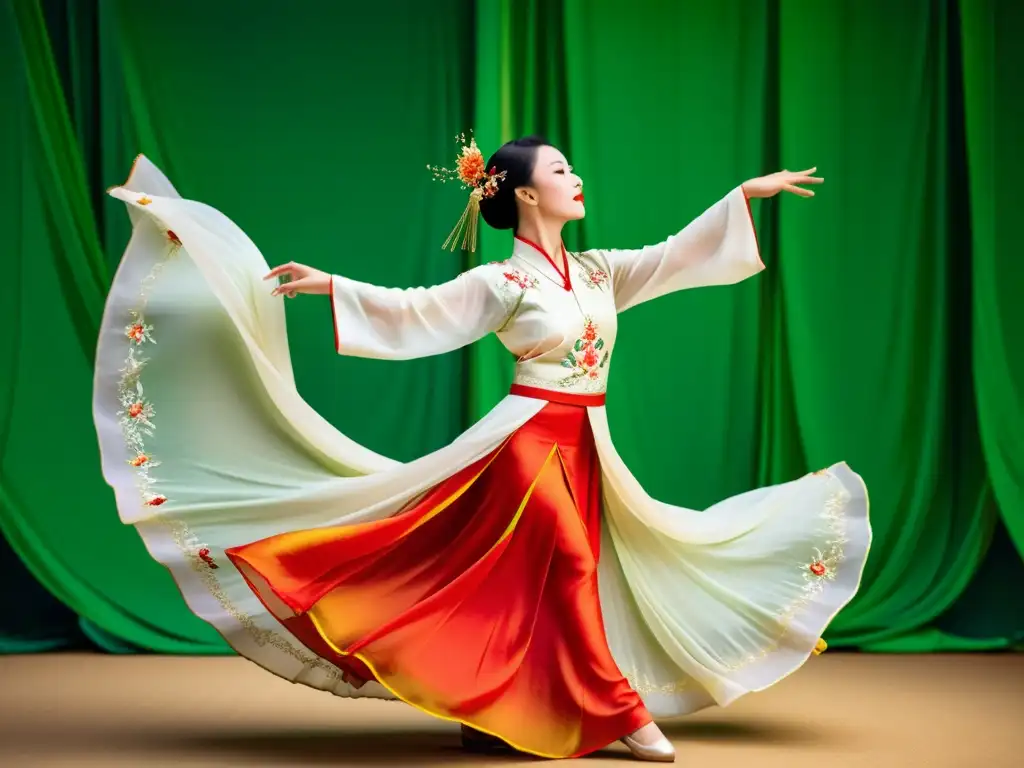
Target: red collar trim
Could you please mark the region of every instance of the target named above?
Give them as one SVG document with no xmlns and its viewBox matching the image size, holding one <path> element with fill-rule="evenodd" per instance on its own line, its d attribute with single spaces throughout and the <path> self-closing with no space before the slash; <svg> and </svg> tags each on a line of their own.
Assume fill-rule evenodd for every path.
<svg viewBox="0 0 1024 768">
<path fill-rule="evenodd" d="M 566 291 L 571 291 L 571 281 L 570 277 L 567 253 L 564 246 L 564 243 L 560 244 L 563 266 L 561 270 L 548 253 L 539 245 L 517 234 L 515 238 L 542 254 L 563 281 L 563 286 Z"/>
</svg>

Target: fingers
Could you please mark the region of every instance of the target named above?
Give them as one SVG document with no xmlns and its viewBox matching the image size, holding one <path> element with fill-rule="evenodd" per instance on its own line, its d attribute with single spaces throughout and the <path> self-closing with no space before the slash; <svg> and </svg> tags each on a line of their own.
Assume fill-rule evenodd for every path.
<svg viewBox="0 0 1024 768">
<path fill-rule="evenodd" d="M 785 172 L 784 180 L 782 182 L 781 189 L 805 198 L 814 197 L 815 192 L 798 185 L 812 185 L 821 184 L 825 181 L 823 178 L 811 175 L 817 170 L 816 166 L 799 172 Z"/>
<path fill-rule="evenodd" d="M 300 278 L 300 279 L 287 282 L 279 285 L 274 288 L 271 293 L 272 296 L 285 295 L 292 299 L 298 293 L 304 293 L 310 282 L 310 278 Z"/>
<path fill-rule="evenodd" d="M 782 185 L 782 189 L 802 197 L 812 197 L 816 194 L 811 190 L 796 186 L 792 184 L 787 183 Z"/>
<path fill-rule="evenodd" d="M 798 184 L 819 184 L 824 182 L 823 178 L 811 175 L 817 170 L 816 166 L 802 171 L 789 173 L 789 183 Z"/>
<path fill-rule="evenodd" d="M 289 262 L 286 264 L 278 266 L 272 269 L 263 279 L 266 280 L 281 276 L 289 276 L 301 266 L 293 262 Z"/>
</svg>

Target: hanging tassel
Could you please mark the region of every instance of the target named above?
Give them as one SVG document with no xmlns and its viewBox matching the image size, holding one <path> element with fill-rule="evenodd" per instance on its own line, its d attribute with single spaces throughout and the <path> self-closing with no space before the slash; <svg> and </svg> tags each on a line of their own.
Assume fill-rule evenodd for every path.
<svg viewBox="0 0 1024 768">
<path fill-rule="evenodd" d="M 482 189 L 478 187 L 472 190 L 469 196 L 469 201 L 460 219 L 444 243 L 443 248 L 453 251 L 459 246 L 461 236 L 461 247 L 470 251 L 475 252 L 477 236 L 480 205 L 483 195 Z"/>
</svg>

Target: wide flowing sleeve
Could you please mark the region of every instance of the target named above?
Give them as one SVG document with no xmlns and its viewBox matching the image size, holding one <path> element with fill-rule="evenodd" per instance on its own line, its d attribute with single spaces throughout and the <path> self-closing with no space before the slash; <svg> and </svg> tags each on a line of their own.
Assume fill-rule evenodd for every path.
<svg viewBox="0 0 1024 768">
<path fill-rule="evenodd" d="M 661 243 L 634 250 L 610 250 L 592 252 L 607 264 L 611 275 L 617 309 L 620 313 L 633 306 L 679 290 L 706 286 L 735 284 L 765 269 L 761 258 L 748 200 L 741 187 L 737 187 L 679 232 Z"/>
<path fill-rule="evenodd" d="M 383 287 L 332 275 L 330 294 L 337 352 L 342 355 L 380 359 L 405 360 L 446 353 L 463 347 L 501 328 L 515 307 L 509 296 L 492 278 L 492 270 L 486 265 L 473 269 L 448 282 L 434 286 L 403 289 Z"/>
</svg>

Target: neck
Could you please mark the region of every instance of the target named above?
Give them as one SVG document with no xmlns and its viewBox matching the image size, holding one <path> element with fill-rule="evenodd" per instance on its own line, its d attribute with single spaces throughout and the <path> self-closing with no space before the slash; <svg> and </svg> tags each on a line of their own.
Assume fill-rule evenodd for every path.
<svg viewBox="0 0 1024 768">
<path fill-rule="evenodd" d="M 560 258 L 562 250 L 562 235 L 563 221 L 546 221 L 539 219 L 521 222 L 515 234 L 538 245 L 553 259 Z"/>
</svg>

